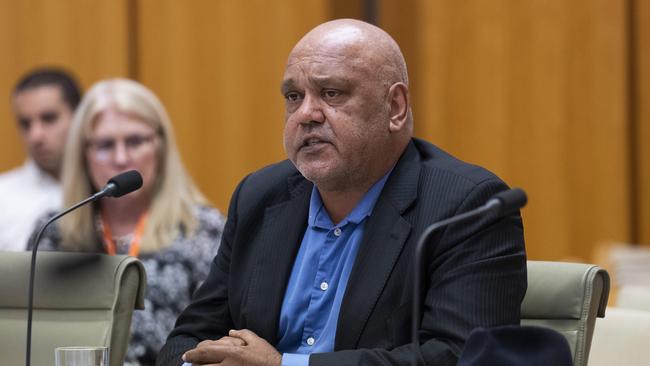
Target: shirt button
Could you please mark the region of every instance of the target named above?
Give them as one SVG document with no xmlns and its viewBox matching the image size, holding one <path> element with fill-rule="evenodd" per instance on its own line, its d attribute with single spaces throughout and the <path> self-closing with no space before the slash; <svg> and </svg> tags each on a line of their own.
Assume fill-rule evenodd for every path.
<svg viewBox="0 0 650 366">
<path fill-rule="evenodd" d="M 336 229 L 335 227 L 334 234 L 334 235 L 338 237 L 340 236 L 342 231 L 341 230 L 338 226 Z"/>
<path fill-rule="evenodd" d="M 326 291 L 328 288 L 329 287 L 327 282 L 322 282 L 320 285 L 320 289 L 324 291 Z"/>
<path fill-rule="evenodd" d="M 316 340 L 312 337 L 308 337 L 307 340 L 307 344 L 310 346 L 314 345 L 315 341 Z"/>
</svg>

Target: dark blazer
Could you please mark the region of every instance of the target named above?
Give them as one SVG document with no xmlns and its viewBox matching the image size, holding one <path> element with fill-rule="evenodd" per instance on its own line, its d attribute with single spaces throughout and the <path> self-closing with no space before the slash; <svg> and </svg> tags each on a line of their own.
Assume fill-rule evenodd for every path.
<svg viewBox="0 0 650 366">
<path fill-rule="evenodd" d="M 340 309 L 334 352 L 310 355 L 310 365 L 409 365 L 413 356 L 409 345 L 412 298 L 412 254 L 419 236 L 431 223 L 482 205 L 495 193 L 507 189 L 506 185 L 493 174 L 479 167 L 461 162 L 436 147 L 421 140 L 413 139 L 396 165 L 383 190 L 369 219 Z M 180 316 L 157 360 L 158 365 L 181 365 L 181 354 L 205 339 L 219 339 L 231 329 L 248 328 L 272 344 L 277 344 L 279 316 L 285 290 L 306 226 L 312 184 L 303 177 L 288 160 L 252 173 L 240 183 L 232 198 L 221 245 L 205 283 L 197 290 L 191 303 Z M 491 215 L 450 226 L 434 235 L 429 244 L 429 256 L 423 320 L 420 333 L 422 356 L 428 365 L 455 365 L 465 340 L 472 329 L 519 323 L 521 302 L 526 289 L 526 263 L 522 224 L 519 215 L 498 219 Z"/>
</svg>

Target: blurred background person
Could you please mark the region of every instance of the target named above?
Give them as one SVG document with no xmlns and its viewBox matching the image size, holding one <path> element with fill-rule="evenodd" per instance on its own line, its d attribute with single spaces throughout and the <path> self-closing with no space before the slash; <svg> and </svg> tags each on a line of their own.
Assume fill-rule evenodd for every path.
<svg viewBox="0 0 650 366">
<path fill-rule="evenodd" d="M 135 365 L 153 365 L 157 354 L 180 311 L 189 303 L 190 297 L 200 282 L 206 277 L 211 259 L 216 255 L 225 220 L 217 209 L 210 207 L 183 167 L 168 115 L 158 98 L 148 89 L 139 83 L 125 79 L 113 79 L 96 83 L 84 97 L 73 120 L 64 157 L 64 167 L 62 176 L 64 203 L 67 207 L 98 191 L 114 175 L 135 168 L 143 177 L 143 188 L 117 199 L 104 199 L 73 212 L 45 232 L 39 248 L 50 250 L 96 252 L 137 256 L 144 264 L 147 275 L 147 289 L 145 297 L 145 310 L 134 313 L 131 339 L 126 362 Z M 53 215 L 45 215 L 43 222 Z"/>
<path fill-rule="evenodd" d="M 61 189 L 59 183 L 63 151 L 68 130 L 74 111 L 80 100 L 80 90 L 74 78 L 68 73 L 62 70 L 50 68 L 41 68 L 32 71 L 22 77 L 14 87 L 11 99 L 12 107 L 27 155 L 27 159 L 21 166 L 0 175 L 0 216 L 0 250 L 22 251 L 27 247 L 27 240 L 38 217 L 49 210 L 58 209 L 61 204 Z"/>
</svg>

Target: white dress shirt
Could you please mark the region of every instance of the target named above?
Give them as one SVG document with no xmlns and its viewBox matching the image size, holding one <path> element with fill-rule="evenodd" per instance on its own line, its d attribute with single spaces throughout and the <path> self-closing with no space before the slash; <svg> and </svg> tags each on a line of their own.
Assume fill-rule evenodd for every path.
<svg viewBox="0 0 650 366">
<path fill-rule="evenodd" d="M 28 240 L 39 217 L 46 212 L 60 209 L 62 202 L 62 194 L 60 185 L 55 179 L 40 169 L 33 161 L 29 160 L 21 166 L 0 175 L 0 251 L 21 251 L 26 250 Z"/>
</svg>

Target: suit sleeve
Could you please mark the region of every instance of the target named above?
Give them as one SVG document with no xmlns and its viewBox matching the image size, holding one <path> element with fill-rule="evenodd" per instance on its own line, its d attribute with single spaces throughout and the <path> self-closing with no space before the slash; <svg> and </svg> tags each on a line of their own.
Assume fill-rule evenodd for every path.
<svg viewBox="0 0 650 366">
<path fill-rule="evenodd" d="M 229 275 L 230 260 L 237 222 L 237 205 L 239 194 L 244 182 L 243 180 L 235 191 L 231 200 L 227 220 L 217 255 L 212 262 L 207 278 L 194 294 L 190 305 L 181 313 L 176 322 L 175 326 L 157 357 L 156 365 L 163 366 L 177 366 L 183 364 L 181 357 L 184 352 L 195 347 L 201 341 L 209 339 L 218 339 L 224 336 L 234 327 L 229 309 L 227 284 Z"/>
<path fill-rule="evenodd" d="M 427 281 L 424 296 L 422 324 L 419 332 L 421 352 L 415 356 L 411 343 L 406 342 L 391 349 L 370 348 L 338 351 L 311 355 L 309 364 L 314 366 L 327 365 L 410 365 L 414 357 L 418 358 L 419 364 L 434 365 L 455 365 L 467 337 L 473 328 L 486 327 L 520 323 L 520 304 L 527 287 L 526 264 L 522 223 L 519 213 L 500 219 L 494 215 L 488 215 L 449 226 L 434 236 L 429 243 Z M 477 185 L 467 193 L 466 197 L 456 209 L 455 213 L 466 212 L 483 204 L 496 192 L 507 189 L 506 185 L 494 178 Z M 411 315 L 409 311 L 401 323 L 407 333 L 410 328 Z M 412 286 L 412 280 L 409 276 L 404 286 Z"/>
</svg>

